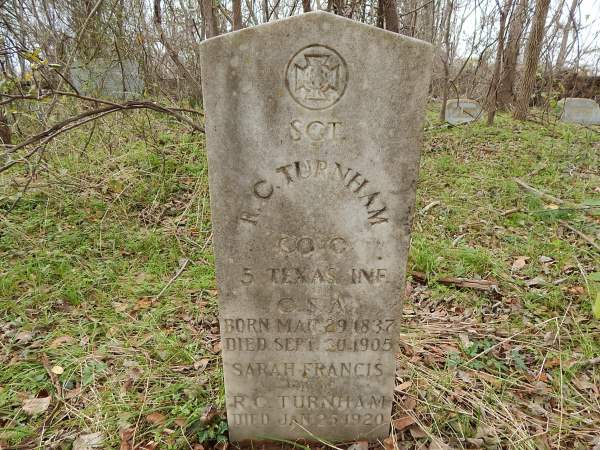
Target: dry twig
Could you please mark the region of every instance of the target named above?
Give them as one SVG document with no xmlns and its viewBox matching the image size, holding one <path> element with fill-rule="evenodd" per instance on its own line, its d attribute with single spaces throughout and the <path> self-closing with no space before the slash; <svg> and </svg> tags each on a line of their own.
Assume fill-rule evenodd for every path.
<svg viewBox="0 0 600 450">
<path fill-rule="evenodd" d="M 452 277 L 445 277 L 434 280 L 442 284 L 449 285 L 453 285 L 460 288 L 468 288 L 486 291 L 497 291 L 498 287 L 497 282 L 488 280 L 471 279 Z M 417 271 L 412 271 L 411 274 L 416 281 L 423 283 L 427 283 L 429 279 L 425 273 Z"/>
</svg>

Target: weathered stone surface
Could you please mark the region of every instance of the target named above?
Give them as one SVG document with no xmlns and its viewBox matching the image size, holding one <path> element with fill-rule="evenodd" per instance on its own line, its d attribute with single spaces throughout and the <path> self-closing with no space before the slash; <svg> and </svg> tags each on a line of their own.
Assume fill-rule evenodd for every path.
<svg viewBox="0 0 600 450">
<path fill-rule="evenodd" d="M 479 119 L 482 113 L 482 109 L 480 105 L 477 101 L 468 99 L 453 99 L 446 102 L 446 121 L 451 124 L 456 125 L 472 122 Z"/>
<path fill-rule="evenodd" d="M 561 121 L 569 123 L 574 123 L 586 125 L 600 125 L 600 107 L 597 102 L 592 99 L 582 98 L 566 98 L 559 101 L 559 106 L 562 110 Z"/>
<path fill-rule="evenodd" d="M 429 44 L 322 12 L 315 12 L 207 40 L 201 48 L 211 198 L 225 376 L 227 416 L 232 440 L 275 438 L 344 441 L 387 437 L 392 405 L 398 330 L 420 150 L 425 101 L 430 77 L 432 51 Z"/>
</svg>

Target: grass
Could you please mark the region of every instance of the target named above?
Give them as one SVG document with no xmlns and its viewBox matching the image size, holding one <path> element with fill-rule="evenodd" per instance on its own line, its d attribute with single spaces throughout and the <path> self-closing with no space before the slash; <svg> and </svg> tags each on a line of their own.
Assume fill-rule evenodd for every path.
<svg viewBox="0 0 600 450">
<path fill-rule="evenodd" d="M 168 119 L 140 112 L 124 116 L 107 116 L 98 123 L 60 136 L 47 150 L 34 180 L 23 194 L 28 169 L 22 166 L 0 176 L 0 448 L 68 448 L 78 436 L 99 433 L 105 448 L 118 448 L 123 439 L 141 448 L 190 449 L 195 444 L 214 445 L 226 436 L 222 377 L 218 340 L 217 310 L 204 137 L 186 132 Z M 416 424 L 394 430 L 395 448 L 417 448 L 435 441 L 456 448 L 590 448 L 600 434 L 600 370 L 584 363 L 600 354 L 600 317 L 594 317 L 593 306 L 599 291 L 600 255 L 563 222 L 598 240 L 600 225 L 598 211 L 553 204 L 520 190 L 513 177 L 574 205 L 594 205 L 600 197 L 600 138 L 597 132 L 564 124 L 518 123 L 501 114 L 492 128 L 480 123 L 459 127 L 439 126 L 433 109 L 429 112 L 409 268 L 428 274 L 428 285 L 414 283 L 407 302 L 399 364 L 395 418 L 411 415 Z M 444 285 L 436 281 L 447 276 L 496 280 L 500 292 L 485 292 Z M 24 412 L 24 400 L 53 396 L 49 409 L 35 416 Z M 526 260 L 523 268 L 512 267 L 519 258 Z"/>
</svg>

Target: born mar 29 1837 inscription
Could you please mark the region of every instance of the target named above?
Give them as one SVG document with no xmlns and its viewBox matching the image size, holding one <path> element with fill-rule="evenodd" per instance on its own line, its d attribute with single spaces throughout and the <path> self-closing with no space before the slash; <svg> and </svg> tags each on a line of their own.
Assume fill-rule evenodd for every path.
<svg viewBox="0 0 600 450">
<path fill-rule="evenodd" d="M 205 104 L 210 186 L 224 365 L 227 415 L 232 440 L 295 439 L 343 441 L 386 437 L 392 405 L 398 328 L 420 150 L 424 104 L 430 76 L 432 53 L 428 44 L 319 11 L 207 40 L 201 47 L 202 79 Z"/>
</svg>

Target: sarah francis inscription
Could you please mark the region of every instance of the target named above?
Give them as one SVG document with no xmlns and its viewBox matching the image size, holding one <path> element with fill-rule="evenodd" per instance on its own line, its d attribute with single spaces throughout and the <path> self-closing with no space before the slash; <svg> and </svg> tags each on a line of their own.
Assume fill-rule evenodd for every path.
<svg viewBox="0 0 600 450">
<path fill-rule="evenodd" d="M 340 441 L 381 439 L 388 436 L 395 375 L 395 357 L 420 148 L 424 104 L 429 82 L 432 54 L 428 44 L 320 11 L 208 39 L 201 47 L 207 142 L 227 411 L 231 440 L 294 439 Z"/>
</svg>

